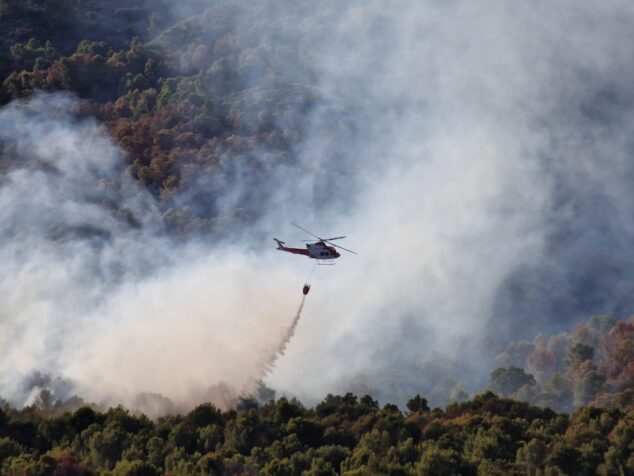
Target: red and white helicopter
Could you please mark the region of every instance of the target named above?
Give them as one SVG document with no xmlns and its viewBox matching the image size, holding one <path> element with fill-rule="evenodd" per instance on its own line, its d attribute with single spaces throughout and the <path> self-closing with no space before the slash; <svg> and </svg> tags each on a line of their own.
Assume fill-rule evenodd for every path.
<svg viewBox="0 0 634 476">
<path fill-rule="evenodd" d="M 340 257 L 340 253 L 335 249 L 338 248 L 354 254 L 358 253 L 338 245 L 331 243 L 331 241 L 345 238 L 345 236 L 336 237 L 324 239 L 318 236 L 296 224 L 292 223 L 296 227 L 318 239 L 320 241 L 306 244 L 306 249 L 286 247 L 284 242 L 275 238 L 274 239 L 278 246 L 277 249 L 283 251 L 295 254 L 303 255 L 316 260 L 318 264 L 334 264 L 333 260 Z M 311 240 L 303 240 L 306 241 L 313 241 Z M 325 261 L 322 263 L 319 261 Z"/>
</svg>

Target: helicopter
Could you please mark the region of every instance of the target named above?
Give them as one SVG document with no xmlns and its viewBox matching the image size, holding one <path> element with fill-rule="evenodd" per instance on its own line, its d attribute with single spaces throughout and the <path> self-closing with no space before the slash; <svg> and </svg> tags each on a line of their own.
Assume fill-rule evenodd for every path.
<svg viewBox="0 0 634 476">
<path fill-rule="evenodd" d="M 317 260 L 317 264 L 334 264 L 333 260 L 341 256 L 337 248 L 354 254 L 358 253 L 330 242 L 345 238 L 345 236 L 336 237 L 324 239 L 294 223 L 291 224 L 318 239 L 318 242 L 306 243 L 306 249 L 286 247 L 284 242 L 274 237 L 274 241 L 278 244 L 277 249 L 281 251 L 307 256 L 309 258 Z M 314 241 L 312 240 L 302 240 L 305 241 Z"/>
</svg>

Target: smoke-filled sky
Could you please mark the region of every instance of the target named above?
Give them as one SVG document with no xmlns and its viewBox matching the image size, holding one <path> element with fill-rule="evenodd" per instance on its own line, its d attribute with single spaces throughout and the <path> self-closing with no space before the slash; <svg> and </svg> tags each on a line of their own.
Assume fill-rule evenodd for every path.
<svg viewBox="0 0 634 476">
<path fill-rule="evenodd" d="M 297 246 L 304 235 L 288 223 L 294 220 L 321 235 L 348 235 L 342 244 L 360 255 L 343 255 L 336 266 L 318 268 L 295 335 L 265 383 L 310 402 L 330 392 L 365 391 L 398 403 L 419 391 L 438 403 L 462 388 L 474 392 L 486 383 L 496 353 L 507 341 L 565 329 L 591 314 L 613 312 L 622 317 L 632 311 L 634 206 L 632 144 L 633 6 L 627 2 L 473 2 L 461 1 L 333 2 L 325 0 L 301 8 L 281 1 L 240 14 L 237 28 L 247 31 L 260 21 L 278 28 L 269 50 L 282 50 L 291 39 L 309 57 L 310 85 L 293 60 L 274 64 L 278 76 L 306 87 L 318 98 L 305 119 L 306 137 L 294 152 L 302 167 L 280 165 L 266 182 L 254 182 L 244 169 L 217 200 L 217 206 L 257 199 L 261 212 L 249 230 L 233 242 L 175 241 L 164 231 L 155 199 L 126 176 L 124 155 L 95 120 L 74 118 L 72 96 L 40 95 L 26 103 L 12 103 L 0 111 L 0 142 L 39 161 L 4 175 L 0 187 L 0 255 L 3 265 L 0 277 L 0 395 L 19 405 L 32 397 L 26 384 L 35 371 L 64 379 L 58 393 L 70 391 L 92 401 L 133 405 L 139 393 L 159 393 L 181 407 L 216 398 L 217 385 L 227 385 L 236 393 L 249 391 L 291 326 L 311 264 L 307 259 L 274 251 L 272 236 Z M 180 198 L 193 201 L 195 189 Z"/>
<path fill-rule="evenodd" d="M 2 396 L 17 404 L 28 400 L 34 371 L 65 380 L 53 388 L 56 392 L 74 391 L 90 401 L 132 403 L 139 392 L 162 394 L 179 404 L 217 398 L 209 388 L 222 383 L 233 389 L 233 396 L 252 389 L 255 379 L 263 376 L 264 367 L 283 341 L 299 300 L 282 291 L 297 281 L 289 269 L 272 267 L 271 259 L 240 251 L 239 247 L 211 252 L 188 243 L 175 243 L 167 238 L 151 195 L 126 178 L 121 162 L 122 154 L 94 120 L 76 120 L 71 113 L 73 100 L 64 96 L 39 96 L 25 104 L 15 103 L 0 111 L 1 139 L 18 153 L 34 158 L 32 165 L 6 174 L 0 192 L 3 228 L 0 252 L 4 266 L 0 285 L 4 298 L 1 311 Z"/>
</svg>

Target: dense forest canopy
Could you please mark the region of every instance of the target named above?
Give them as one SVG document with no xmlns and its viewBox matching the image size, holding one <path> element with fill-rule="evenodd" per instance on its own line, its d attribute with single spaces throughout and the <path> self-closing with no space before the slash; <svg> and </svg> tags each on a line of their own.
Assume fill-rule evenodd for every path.
<svg viewBox="0 0 634 476">
<path fill-rule="evenodd" d="M 0 335 L 0 397 L 7 399 L 0 414 L 1 474 L 368 474 L 628 474 L 633 472 L 634 369 L 632 176 L 632 61 L 630 56 L 632 9 L 613 1 L 616 14 L 582 6 L 574 16 L 561 6 L 516 14 L 505 9 L 433 7 L 425 11 L 409 1 L 392 10 L 353 1 L 294 5 L 287 1 L 0 0 L 0 219 L 0 256 L 7 272 L 0 279 L 0 324 L 10 329 Z M 244 258 L 291 220 L 300 218 L 356 230 L 363 259 L 324 280 L 322 297 L 308 322 L 302 351 L 291 350 L 279 381 L 311 398 L 328 385 L 372 396 L 330 395 L 311 409 L 289 398 L 273 399 L 260 380 L 269 375 L 278 331 L 297 304 L 275 296 L 300 270 L 258 255 L 259 266 Z M 184 414 L 151 421 L 140 415 L 76 396 L 78 381 L 99 384 L 98 396 L 120 382 L 129 395 L 138 381 L 156 386 L 127 401 L 132 406 Z M 230 403 L 259 390 L 260 400 L 242 398 L 236 410 L 191 404 L 212 399 L 207 389 L 173 402 L 164 395 L 181 374 L 227 394 Z M 164 368 L 189 349 L 194 358 L 161 381 L 137 369 Z M 196 367 L 205 351 L 230 369 L 216 378 L 214 365 Z M 586 40 L 597 13 L 611 27 Z M 149 341 L 154 344 L 137 363 L 129 349 Z M 234 320 L 237 310 L 255 315 L 251 321 Z M 254 352 L 253 361 L 239 360 L 245 348 Z M 167 334 L 174 349 L 160 347 Z M 227 374 L 235 388 L 224 392 Z M 233 341 L 243 347 L 230 354 Z"/>
<path fill-rule="evenodd" d="M 71 413 L 49 407 L 45 402 L 40 402 L 40 409 L 29 407 L 19 411 L 7 407 L 0 411 L 0 461 L 3 475 L 62 475 L 97 474 L 130 475 L 197 475 L 201 474 L 330 475 L 342 474 L 497 475 L 594 475 L 631 474 L 634 470 L 634 414 L 612 409 L 585 407 L 569 416 L 485 393 L 463 403 L 450 405 L 445 409 L 430 409 L 425 399 L 417 395 L 409 400 L 405 410 L 389 404 L 382 407 L 369 396 L 358 397 L 350 393 L 343 395 L 330 395 L 311 409 L 294 400 L 283 398 L 260 405 L 251 400 L 243 400 L 236 410 L 222 412 L 211 405 L 200 405 L 186 415 L 162 418 L 154 422 L 118 407 L 101 413 L 84 406 Z"/>
</svg>

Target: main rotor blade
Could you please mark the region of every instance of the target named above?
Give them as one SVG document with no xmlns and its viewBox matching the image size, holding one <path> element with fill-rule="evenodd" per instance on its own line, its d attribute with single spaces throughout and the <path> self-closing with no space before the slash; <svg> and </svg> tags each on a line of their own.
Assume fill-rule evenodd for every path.
<svg viewBox="0 0 634 476">
<path fill-rule="evenodd" d="M 351 250 L 335 244 L 333 243 L 328 242 L 329 241 L 323 240 L 325 241 L 332 245 L 333 246 L 340 249 L 344 250 L 353 254 L 357 254 L 357 255 L 359 254 Z"/>
<path fill-rule="evenodd" d="M 324 241 L 320 237 L 302 227 L 292 222 L 291 223 L 291 224 L 313 236 L 317 238 L 318 239 Z"/>
<path fill-rule="evenodd" d="M 337 237 L 333 238 L 323 239 L 321 240 L 326 242 L 328 241 L 340 239 L 347 238 L 344 236 L 340 237 Z M 302 240 L 300 241 L 307 242 L 312 242 L 316 240 L 312 239 L 310 240 Z"/>
<path fill-rule="evenodd" d="M 290 223 L 305 232 L 315 237 L 321 241 L 328 243 L 335 247 L 354 254 L 358 254 L 358 253 L 343 247 L 330 242 L 332 240 L 342 239 L 346 237 L 345 236 L 337 237 L 326 239 L 324 239 L 318 236 L 306 229 L 300 226 L 293 222 Z"/>
</svg>

